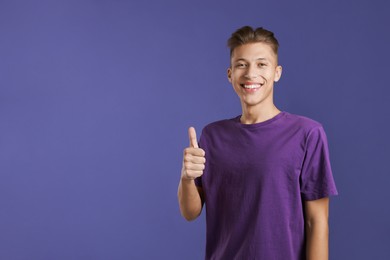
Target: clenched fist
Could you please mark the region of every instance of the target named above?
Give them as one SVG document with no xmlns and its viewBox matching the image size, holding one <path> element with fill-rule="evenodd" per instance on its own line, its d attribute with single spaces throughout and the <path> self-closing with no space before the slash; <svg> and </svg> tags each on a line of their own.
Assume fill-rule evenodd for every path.
<svg viewBox="0 0 390 260">
<path fill-rule="evenodd" d="M 190 127 L 188 131 L 190 146 L 184 149 L 182 173 L 181 174 L 182 179 L 193 180 L 198 177 L 202 176 L 205 165 L 205 151 L 198 146 L 196 132 L 194 128 Z"/>
</svg>

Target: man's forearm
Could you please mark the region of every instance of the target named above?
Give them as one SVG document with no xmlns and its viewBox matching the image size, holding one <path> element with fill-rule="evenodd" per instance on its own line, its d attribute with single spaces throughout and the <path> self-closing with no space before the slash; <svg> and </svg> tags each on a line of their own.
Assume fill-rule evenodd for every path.
<svg viewBox="0 0 390 260">
<path fill-rule="evenodd" d="M 329 250 L 328 242 L 329 240 L 329 231 L 327 218 L 323 220 L 312 222 L 308 222 L 306 225 L 306 237 L 307 235 L 306 244 L 306 260 L 328 260 Z"/>
<path fill-rule="evenodd" d="M 202 202 L 201 197 L 197 188 L 195 184 L 194 180 L 188 180 L 181 178 L 178 189 L 178 197 L 180 209 L 182 215 L 186 220 L 190 221 L 196 219 L 200 215 L 202 208 Z"/>
</svg>

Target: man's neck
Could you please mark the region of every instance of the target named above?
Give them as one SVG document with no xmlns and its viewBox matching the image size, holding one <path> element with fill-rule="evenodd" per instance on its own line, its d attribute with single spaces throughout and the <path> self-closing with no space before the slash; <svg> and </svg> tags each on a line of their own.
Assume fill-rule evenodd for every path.
<svg viewBox="0 0 390 260">
<path fill-rule="evenodd" d="M 281 111 L 274 105 L 272 105 L 267 108 L 251 107 L 243 107 L 242 115 L 240 121 L 244 124 L 251 124 L 260 123 L 268 120 L 274 117 L 280 113 Z"/>
</svg>

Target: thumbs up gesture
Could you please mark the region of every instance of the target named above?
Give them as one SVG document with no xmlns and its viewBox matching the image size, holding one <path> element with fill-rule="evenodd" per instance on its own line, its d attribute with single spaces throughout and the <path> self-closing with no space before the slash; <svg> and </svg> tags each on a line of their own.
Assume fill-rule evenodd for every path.
<svg viewBox="0 0 390 260">
<path fill-rule="evenodd" d="M 205 165 L 205 151 L 198 146 L 197 138 L 195 129 L 191 126 L 188 130 L 189 140 L 189 147 L 184 149 L 183 161 L 182 174 L 181 173 L 182 179 L 193 180 L 198 177 L 202 176 Z"/>
</svg>

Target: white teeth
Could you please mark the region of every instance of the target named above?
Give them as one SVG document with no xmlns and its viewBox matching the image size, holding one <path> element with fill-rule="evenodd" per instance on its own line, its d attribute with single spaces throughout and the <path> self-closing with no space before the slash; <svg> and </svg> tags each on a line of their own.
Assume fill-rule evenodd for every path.
<svg viewBox="0 0 390 260">
<path fill-rule="evenodd" d="M 262 85 L 258 84 L 255 84 L 251 85 L 244 85 L 244 88 L 249 89 L 253 89 L 258 88 Z"/>
</svg>

